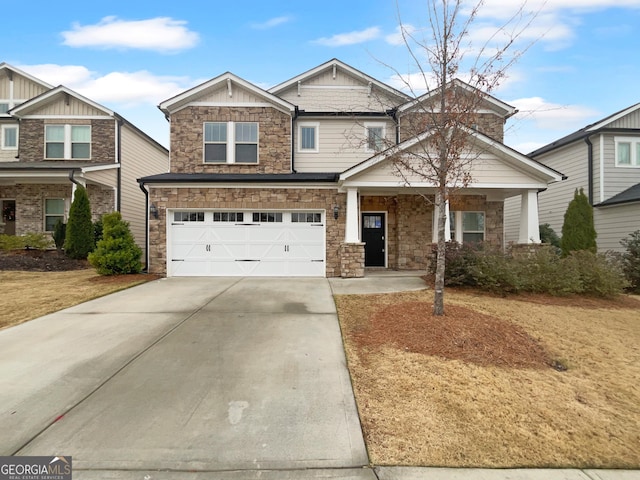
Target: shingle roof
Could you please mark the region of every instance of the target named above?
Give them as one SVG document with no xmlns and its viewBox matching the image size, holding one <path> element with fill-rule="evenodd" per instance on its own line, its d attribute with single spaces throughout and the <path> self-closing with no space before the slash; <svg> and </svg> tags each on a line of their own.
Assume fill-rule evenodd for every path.
<svg viewBox="0 0 640 480">
<path fill-rule="evenodd" d="M 640 202 L 640 183 L 629 188 L 605 201 L 594 206 L 597 207 L 609 206 L 628 203 L 636 202 Z"/>
</svg>

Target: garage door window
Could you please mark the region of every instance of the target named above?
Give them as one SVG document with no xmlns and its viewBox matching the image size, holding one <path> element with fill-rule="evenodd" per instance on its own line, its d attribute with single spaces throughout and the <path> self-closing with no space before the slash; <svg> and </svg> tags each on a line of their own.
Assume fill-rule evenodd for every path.
<svg viewBox="0 0 640 480">
<path fill-rule="evenodd" d="M 291 214 L 291 219 L 292 223 L 321 223 L 321 213 L 315 212 L 295 212 Z"/>
<path fill-rule="evenodd" d="M 243 212 L 213 212 L 213 222 L 242 222 L 244 218 Z"/>
<path fill-rule="evenodd" d="M 253 215 L 253 222 L 268 223 L 279 223 L 283 221 L 283 214 L 280 212 L 254 212 Z"/>
<path fill-rule="evenodd" d="M 174 213 L 174 221 L 179 222 L 204 222 L 204 212 L 187 212 L 179 211 Z"/>
</svg>

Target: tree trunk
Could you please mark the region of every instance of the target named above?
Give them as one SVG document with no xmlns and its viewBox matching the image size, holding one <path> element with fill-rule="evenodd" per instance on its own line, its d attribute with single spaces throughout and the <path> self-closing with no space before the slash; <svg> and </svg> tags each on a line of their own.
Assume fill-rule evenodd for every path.
<svg viewBox="0 0 640 480">
<path fill-rule="evenodd" d="M 433 314 L 437 316 L 444 316 L 444 292 L 445 270 L 446 240 L 445 242 L 446 210 L 445 206 L 446 196 L 440 187 L 436 194 L 436 200 L 435 204 L 438 209 L 437 226 L 438 230 L 437 253 L 435 279 L 434 291 Z"/>
</svg>

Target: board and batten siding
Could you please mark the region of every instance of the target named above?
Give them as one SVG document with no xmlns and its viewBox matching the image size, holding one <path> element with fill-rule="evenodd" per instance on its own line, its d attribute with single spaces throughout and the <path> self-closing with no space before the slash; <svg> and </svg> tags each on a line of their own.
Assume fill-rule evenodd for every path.
<svg viewBox="0 0 640 480">
<path fill-rule="evenodd" d="M 231 95 L 229 97 L 229 91 L 226 84 L 222 87 L 206 93 L 197 99 L 196 102 L 201 102 L 217 104 L 239 104 L 247 103 L 245 104 L 265 103 L 266 100 L 245 89 L 240 87 L 236 84 L 232 82 Z"/>
<path fill-rule="evenodd" d="M 594 223 L 598 236 L 596 240 L 599 252 L 611 250 L 620 252 L 624 252 L 625 248 L 619 242 L 633 232 L 640 229 L 640 203 L 632 203 L 608 207 L 598 207 L 594 208 Z"/>
<path fill-rule="evenodd" d="M 11 100 L 17 100 L 21 103 L 37 96 L 48 90 L 47 88 L 33 81 L 14 72 L 13 75 L 13 97 Z M 0 75 L 0 98 L 2 99 L 9 100 L 11 89 L 10 87 L 11 81 L 6 75 Z"/>
<path fill-rule="evenodd" d="M 145 137 L 134 128 L 125 123 L 120 130 L 121 136 L 121 202 L 120 209 L 123 219 L 129 222 L 131 231 L 137 244 L 145 251 L 146 245 L 145 218 L 147 214 L 145 208 L 145 196 L 138 184 L 137 179 L 145 176 L 169 172 L 169 159 L 168 152 Z"/>
<path fill-rule="evenodd" d="M 395 139 L 395 125 L 393 121 L 382 118 L 362 119 L 345 118 L 335 119 L 303 117 L 298 119 L 294 132 L 295 158 L 295 171 L 300 172 L 341 172 L 373 156 L 375 152 L 367 150 L 365 143 L 365 124 L 372 123 L 384 123 L 387 141 L 393 143 Z M 318 153 L 300 152 L 298 148 L 298 124 L 307 122 L 318 124 Z"/>
<path fill-rule="evenodd" d="M 106 119 L 111 118 L 110 116 L 103 111 L 98 109 L 70 95 L 67 101 L 63 95 L 55 96 L 55 101 L 43 106 L 38 109 L 38 115 L 73 116 L 102 117 Z M 72 122 L 64 122 L 68 124 Z"/>
</svg>

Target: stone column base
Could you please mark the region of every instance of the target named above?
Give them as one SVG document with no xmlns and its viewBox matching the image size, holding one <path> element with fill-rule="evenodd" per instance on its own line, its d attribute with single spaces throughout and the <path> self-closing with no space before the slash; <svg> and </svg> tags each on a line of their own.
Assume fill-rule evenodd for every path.
<svg viewBox="0 0 640 480">
<path fill-rule="evenodd" d="M 364 277 L 365 243 L 341 243 L 340 252 L 341 278 L 360 278 Z"/>
</svg>

